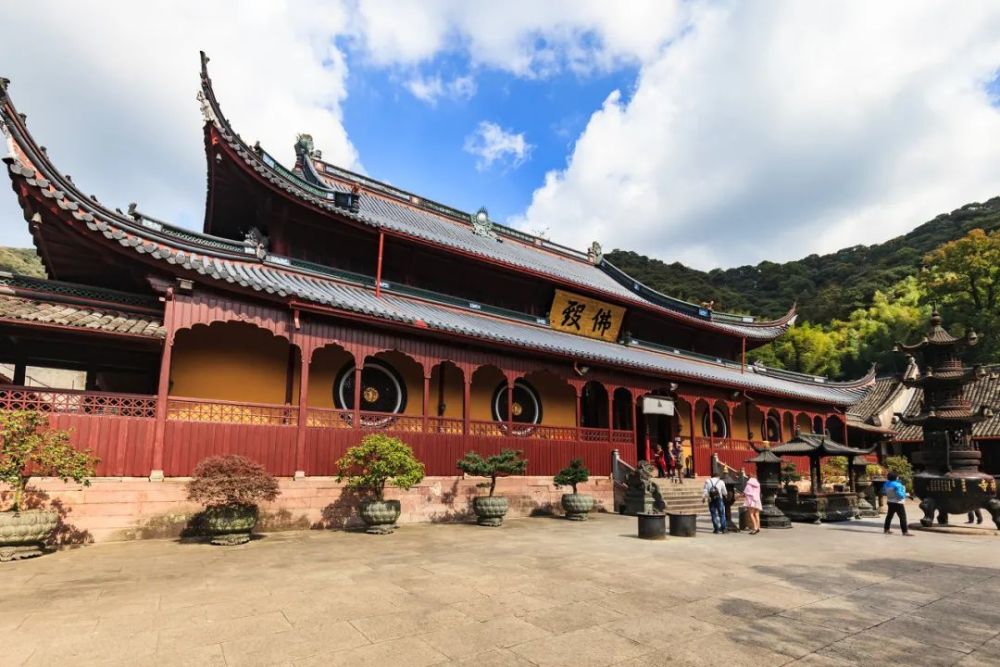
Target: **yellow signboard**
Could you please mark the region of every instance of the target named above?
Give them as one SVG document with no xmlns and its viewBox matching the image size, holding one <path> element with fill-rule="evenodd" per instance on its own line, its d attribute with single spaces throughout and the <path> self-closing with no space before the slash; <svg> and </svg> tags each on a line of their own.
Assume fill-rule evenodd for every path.
<svg viewBox="0 0 1000 667">
<path fill-rule="evenodd" d="M 562 331 L 613 342 L 617 340 L 625 313 L 625 308 L 559 290 L 556 290 L 549 316 L 550 328 Z"/>
</svg>

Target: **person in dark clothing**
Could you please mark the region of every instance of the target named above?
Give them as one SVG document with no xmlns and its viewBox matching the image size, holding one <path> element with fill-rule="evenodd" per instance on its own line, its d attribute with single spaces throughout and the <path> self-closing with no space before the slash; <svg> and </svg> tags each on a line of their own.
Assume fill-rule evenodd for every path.
<svg viewBox="0 0 1000 667">
<path fill-rule="evenodd" d="M 981 510 L 978 508 L 968 513 L 967 518 L 967 524 L 973 524 L 971 523 L 982 524 L 983 522 L 983 518 Z"/>
<path fill-rule="evenodd" d="M 889 535 L 892 520 L 894 516 L 898 515 L 901 531 L 904 536 L 910 536 L 907 521 L 904 503 L 908 496 L 905 488 L 902 483 L 898 481 L 898 475 L 894 471 L 887 474 L 887 480 L 883 487 L 883 492 L 887 500 L 888 510 L 884 524 L 884 533 Z"/>
</svg>

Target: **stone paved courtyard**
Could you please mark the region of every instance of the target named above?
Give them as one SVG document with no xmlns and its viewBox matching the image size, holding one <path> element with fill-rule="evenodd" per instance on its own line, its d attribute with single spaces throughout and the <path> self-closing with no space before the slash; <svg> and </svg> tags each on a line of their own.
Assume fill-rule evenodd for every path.
<svg viewBox="0 0 1000 667">
<path fill-rule="evenodd" d="M 465 525 L 408 525 L 388 537 L 328 531 L 278 533 L 234 549 L 163 541 L 105 544 L 0 567 L 0 664 L 241 665 L 613 665 L 931 665 L 996 666 L 1000 659 L 1000 538 L 929 534 L 885 537 L 873 520 L 715 537 L 700 527 L 698 538 L 648 542 L 635 539 L 635 518 L 601 514 L 585 525 L 552 518 L 515 519 L 499 530 Z"/>
</svg>

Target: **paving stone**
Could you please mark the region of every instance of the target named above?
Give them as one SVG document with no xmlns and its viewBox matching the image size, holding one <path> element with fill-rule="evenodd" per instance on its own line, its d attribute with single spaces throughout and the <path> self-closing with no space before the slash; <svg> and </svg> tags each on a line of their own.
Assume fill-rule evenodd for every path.
<svg viewBox="0 0 1000 667">
<path fill-rule="evenodd" d="M 350 623 L 369 640 L 374 643 L 410 636 L 426 634 L 443 629 L 457 628 L 476 623 L 474 619 L 452 607 L 439 608 L 429 607 L 420 608 L 414 607 L 403 611 L 386 614 L 382 614 L 353 619 Z"/>
<path fill-rule="evenodd" d="M 464 658 L 494 648 L 507 648 L 525 642 L 549 636 L 549 632 L 519 618 L 508 616 L 489 619 L 485 621 L 448 628 L 422 635 L 421 639 L 438 651 L 453 659 Z"/>
<path fill-rule="evenodd" d="M 978 648 L 985 642 L 996 636 L 1000 629 L 995 625 L 985 625 L 966 618 L 958 617 L 932 619 L 910 614 L 892 619 L 872 628 L 870 632 L 874 634 L 897 638 L 898 637 L 915 638 L 924 643 L 964 653 L 970 653 Z"/>
<path fill-rule="evenodd" d="M 373 644 L 354 649 L 323 652 L 304 659 L 293 661 L 297 667 L 383 667 L 387 665 L 405 665 L 405 667 L 422 667 L 446 662 L 447 658 L 418 638 L 406 638 L 397 640 Z"/>
<path fill-rule="evenodd" d="M 603 628 L 585 629 L 514 645 L 511 650 L 518 655 L 541 667 L 584 667 L 609 665 L 638 656 L 648 651 L 649 647 Z"/>
<path fill-rule="evenodd" d="M 552 607 L 525 613 L 520 618 L 549 632 L 558 634 L 609 623 L 622 618 L 624 614 L 587 602 L 576 602 L 556 607 Z"/>
<path fill-rule="evenodd" d="M 962 653 L 920 642 L 912 638 L 899 639 L 886 637 L 868 630 L 848 637 L 818 651 L 819 654 L 865 665 L 906 664 L 918 664 L 922 667 L 934 667 L 952 665 L 964 656 Z"/>
</svg>

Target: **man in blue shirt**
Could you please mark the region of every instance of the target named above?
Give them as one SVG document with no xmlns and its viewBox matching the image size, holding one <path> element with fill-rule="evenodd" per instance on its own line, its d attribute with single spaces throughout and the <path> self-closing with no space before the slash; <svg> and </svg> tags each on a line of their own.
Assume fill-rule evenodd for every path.
<svg viewBox="0 0 1000 667">
<path fill-rule="evenodd" d="M 901 531 L 904 536 L 911 536 L 908 530 L 908 527 L 904 503 L 908 496 L 904 485 L 898 481 L 898 475 L 894 472 L 889 472 L 887 476 L 887 480 L 884 484 L 883 491 L 888 503 L 888 510 L 884 525 L 884 534 L 890 534 L 890 528 L 893 516 L 898 514 Z"/>
</svg>

